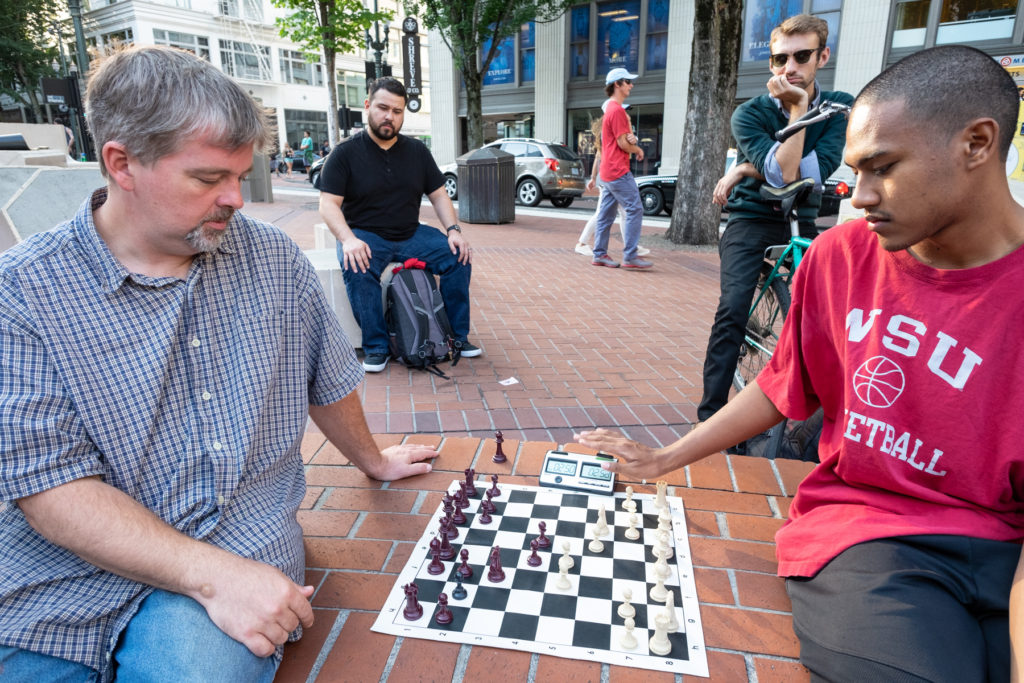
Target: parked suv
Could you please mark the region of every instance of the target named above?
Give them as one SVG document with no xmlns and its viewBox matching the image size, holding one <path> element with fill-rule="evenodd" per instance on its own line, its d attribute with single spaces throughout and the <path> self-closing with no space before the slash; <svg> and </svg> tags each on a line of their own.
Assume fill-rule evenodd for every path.
<svg viewBox="0 0 1024 683">
<path fill-rule="evenodd" d="M 575 198 L 584 194 L 587 175 L 580 158 L 570 149 L 564 145 L 531 138 L 503 138 L 487 144 L 483 147 L 497 147 L 515 156 L 516 182 L 516 202 L 528 206 L 536 206 L 545 197 L 555 206 L 561 208 L 569 207 Z M 451 163 L 441 169 L 445 176 L 445 187 L 450 198 L 454 200 L 458 195 L 457 164 Z"/>
</svg>

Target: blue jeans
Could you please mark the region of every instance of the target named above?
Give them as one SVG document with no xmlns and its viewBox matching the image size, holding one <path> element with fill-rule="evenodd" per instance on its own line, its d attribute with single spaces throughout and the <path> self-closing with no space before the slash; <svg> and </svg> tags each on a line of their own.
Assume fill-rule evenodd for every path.
<svg viewBox="0 0 1024 683">
<path fill-rule="evenodd" d="M 461 265 L 450 249 L 446 235 L 435 228 L 421 224 L 411 238 L 403 241 L 386 240 L 366 230 L 353 229 L 353 234 L 367 244 L 372 252 L 368 270 L 363 273 L 345 268 L 343 273 L 346 289 L 354 316 L 362 331 L 362 346 L 365 354 L 389 354 L 389 343 L 381 297 L 380 277 L 387 264 L 394 261 L 403 262 L 411 257 L 425 261 L 427 271 L 440 277 L 440 292 L 455 336 L 458 341 L 467 341 L 470 324 L 469 286 L 471 277 L 471 264 Z M 342 246 L 339 242 L 337 249 L 339 262 L 343 263 Z"/>
<path fill-rule="evenodd" d="M 614 181 L 603 181 L 603 187 L 597 212 L 597 221 L 595 230 L 594 257 L 607 256 L 607 248 L 610 235 L 610 229 L 615 219 L 617 209 L 616 204 L 621 205 L 626 215 L 625 223 L 622 228 L 624 246 L 623 261 L 631 261 L 637 258 L 637 246 L 641 231 L 643 213 L 638 188 L 632 173 L 628 172 Z"/>
<path fill-rule="evenodd" d="M 200 683 L 217 680 L 272 683 L 280 661 L 277 656 L 262 658 L 255 656 L 246 647 L 223 632 L 212 622 L 202 605 L 186 596 L 157 589 L 147 597 L 121 636 L 114 653 L 118 683 L 168 680 Z M 7 683 L 94 683 L 100 680 L 98 671 L 82 664 L 15 648 L 0 646 L 0 679 Z"/>
</svg>

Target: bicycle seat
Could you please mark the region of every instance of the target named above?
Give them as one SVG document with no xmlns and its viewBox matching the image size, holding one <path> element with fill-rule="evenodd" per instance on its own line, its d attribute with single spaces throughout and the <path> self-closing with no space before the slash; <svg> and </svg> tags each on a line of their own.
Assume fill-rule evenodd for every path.
<svg viewBox="0 0 1024 683">
<path fill-rule="evenodd" d="M 783 215 L 796 219 L 796 208 L 804 202 L 809 195 L 819 187 L 813 178 L 803 178 L 780 188 L 776 188 L 766 184 L 762 184 L 759 191 L 761 197 L 767 200 L 781 202 L 781 208 Z"/>
</svg>

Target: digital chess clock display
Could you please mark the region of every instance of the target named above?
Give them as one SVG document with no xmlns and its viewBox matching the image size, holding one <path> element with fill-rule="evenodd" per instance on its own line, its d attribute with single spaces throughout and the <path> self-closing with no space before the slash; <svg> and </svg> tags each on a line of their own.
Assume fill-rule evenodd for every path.
<svg viewBox="0 0 1024 683">
<path fill-rule="evenodd" d="M 541 485 L 608 495 L 612 495 L 614 490 L 614 473 L 603 469 L 600 465 L 604 462 L 613 462 L 614 458 L 605 454 L 586 454 L 551 450 L 546 455 L 539 479 Z"/>
</svg>

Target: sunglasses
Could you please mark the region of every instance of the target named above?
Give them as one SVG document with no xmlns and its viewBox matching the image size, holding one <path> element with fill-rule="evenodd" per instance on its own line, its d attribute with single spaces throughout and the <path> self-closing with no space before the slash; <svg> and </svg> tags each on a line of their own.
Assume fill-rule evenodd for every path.
<svg viewBox="0 0 1024 683">
<path fill-rule="evenodd" d="M 633 83 L 634 82 L 630 79 L 621 79 L 621 82 L 626 85 L 632 85 Z"/>
<path fill-rule="evenodd" d="M 807 63 L 814 54 L 819 52 L 824 48 L 820 47 L 819 48 L 802 50 L 796 52 L 791 55 L 787 53 L 770 54 L 770 63 L 773 67 L 780 68 L 786 66 L 790 57 L 794 58 L 798 64 L 802 65 Z"/>
</svg>

